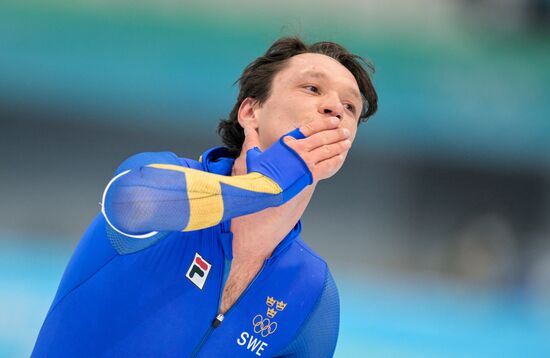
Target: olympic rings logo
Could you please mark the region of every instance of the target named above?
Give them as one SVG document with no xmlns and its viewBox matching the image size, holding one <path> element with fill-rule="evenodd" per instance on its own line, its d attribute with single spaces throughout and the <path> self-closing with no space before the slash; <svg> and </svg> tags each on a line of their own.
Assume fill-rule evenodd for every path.
<svg viewBox="0 0 550 358">
<path fill-rule="evenodd" d="M 261 334 L 264 338 L 273 333 L 274 333 L 277 328 L 277 322 L 272 322 L 267 318 L 263 318 L 262 314 L 259 314 L 254 317 L 252 321 L 254 329 L 254 333 Z"/>
</svg>

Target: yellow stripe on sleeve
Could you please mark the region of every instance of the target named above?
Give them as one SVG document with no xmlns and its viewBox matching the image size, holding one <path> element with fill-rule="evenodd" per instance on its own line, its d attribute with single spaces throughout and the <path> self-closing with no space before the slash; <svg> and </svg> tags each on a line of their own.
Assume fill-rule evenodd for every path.
<svg viewBox="0 0 550 358">
<path fill-rule="evenodd" d="M 189 231 L 196 230 L 216 225 L 221 221 L 224 211 L 223 200 L 220 183 L 222 183 L 253 192 L 263 193 L 277 195 L 283 191 L 278 184 L 270 178 L 260 173 L 254 172 L 245 175 L 237 176 L 225 176 L 180 166 L 168 164 L 149 164 L 148 167 L 181 172 L 185 175 L 190 211 L 190 215 L 188 224 L 183 231 Z"/>
</svg>

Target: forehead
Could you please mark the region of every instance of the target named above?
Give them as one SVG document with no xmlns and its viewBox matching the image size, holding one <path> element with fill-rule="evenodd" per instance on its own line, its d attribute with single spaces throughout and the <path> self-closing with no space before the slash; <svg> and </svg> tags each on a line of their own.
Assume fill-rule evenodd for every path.
<svg viewBox="0 0 550 358">
<path fill-rule="evenodd" d="M 344 83 L 358 89 L 357 81 L 349 70 L 336 60 L 328 56 L 322 54 L 308 53 L 292 56 L 286 65 L 274 78 L 274 82 L 286 82 L 295 79 L 307 76 L 315 76 L 320 75 L 326 78 L 336 81 Z"/>
</svg>

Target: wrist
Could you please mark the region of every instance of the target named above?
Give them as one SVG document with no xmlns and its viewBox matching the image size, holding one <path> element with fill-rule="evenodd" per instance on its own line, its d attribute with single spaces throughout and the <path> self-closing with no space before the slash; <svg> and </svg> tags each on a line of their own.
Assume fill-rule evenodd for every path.
<svg viewBox="0 0 550 358">
<path fill-rule="evenodd" d="M 296 129 L 283 136 L 265 151 L 261 152 L 257 147 L 250 149 L 247 154 L 247 168 L 248 172 L 258 172 L 274 180 L 280 186 L 284 193 L 284 198 L 283 203 L 290 199 L 307 186 L 313 183 L 313 176 L 307 165 L 297 152 L 283 142 L 283 137 L 290 135 L 298 139 L 304 138 L 303 134 L 297 129 Z M 256 152 L 250 154 L 251 150 Z"/>
</svg>

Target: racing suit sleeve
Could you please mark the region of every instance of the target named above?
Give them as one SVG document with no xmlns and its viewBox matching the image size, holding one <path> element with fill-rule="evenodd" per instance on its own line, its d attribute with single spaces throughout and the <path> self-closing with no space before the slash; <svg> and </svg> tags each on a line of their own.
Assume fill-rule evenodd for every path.
<svg viewBox="0 0 550 358">
<path fill-rule="evenodd" d="M 183 158 L 178 158 L 172 153 L 158 153 L 160 161 L 151 160 L 154 153 L 146 153 L 148 164 L 144 164 L 143 156 L 128 159 L 115 174 L 105 189 L 102 202 L 102 212 L 111 228 L 129 237 L 146 238 L 156 235 L 159 231 L 192 231 L 214 226 L 225 220 L 280 205 L 291 199 L 305 187 L 313 182 L 312 175 L 303 159 L 292 149 L 285 144 L 282 139 L 285 135 L 290 135 L 298 139 L 305 138 L 299 130 L 295 129 L 283 136 L 263 153 L 256 147 L 247 151 L 247 174 L 238 176 L 224 176 L 190 168 Z"/>
<path fill-rule="evenodd" d="M 340 308 L 338 291 L 333 278 L 327 267 L 324 287 L 319 299 L 314 309 L 291 343 L 276 355 L 277 358 L 324 358 L 333 357 L 338 337 L 339 331 Z"/>
</svg>

